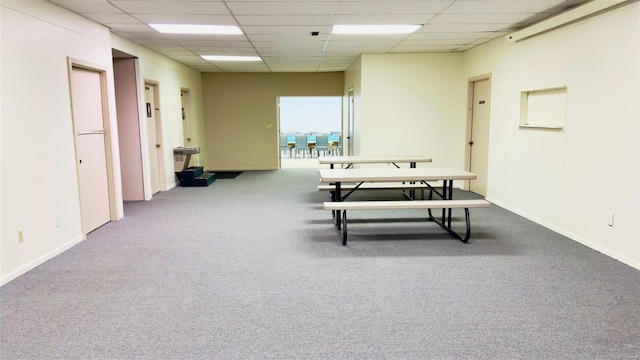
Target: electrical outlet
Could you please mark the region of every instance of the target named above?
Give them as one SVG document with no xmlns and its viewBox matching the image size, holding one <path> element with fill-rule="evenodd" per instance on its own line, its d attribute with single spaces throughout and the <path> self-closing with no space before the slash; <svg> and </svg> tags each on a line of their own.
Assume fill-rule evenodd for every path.
<svg viewBox="0 0 640 360">
<path fill-rule="evenodd" d="M 17 232 L 18 242 L 21 243 L 24 241 L 23 230 L 21 229 L 20 228 Z"/>
</svg>

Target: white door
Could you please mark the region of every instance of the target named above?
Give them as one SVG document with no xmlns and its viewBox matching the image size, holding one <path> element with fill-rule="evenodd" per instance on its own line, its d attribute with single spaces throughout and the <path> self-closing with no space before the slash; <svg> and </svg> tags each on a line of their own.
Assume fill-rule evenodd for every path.
<svg viewBox="0 0 640 360">
<path fill-rule="evenodd" d="M 161 146 L 158 140 L 158 135 L 156 121 L 155 87 L 156 86 L 147 84 L 145 88 L 146 117 L 149 160 L 151 184 L 151 193 L 154 194 L 160 191 L 159 154 L 160 148 Z"/>
<path fill-rule="evenodd" d="M 103 113 L 101 76 L 99 72 L 76 67 L 72 67 L 71 82 L 72 109 L 76 134 L 76 148 L 82 224 L 84 233 L 88 233 L 110 221 L 110 211 L 109 194 Z"/>
<path fill-rule="evenodd" d="M 477 174 L 477 179 L 470 181 L 469 189 L 474 192 L 481 195 L 486 196 L 487 188 L 488 159 L 490 100 L 490 80 L 483 80 L 473 83 L 473 98 L 471 128 L 469 141 L 470 147 L 470 172 Z"/>
</svg>

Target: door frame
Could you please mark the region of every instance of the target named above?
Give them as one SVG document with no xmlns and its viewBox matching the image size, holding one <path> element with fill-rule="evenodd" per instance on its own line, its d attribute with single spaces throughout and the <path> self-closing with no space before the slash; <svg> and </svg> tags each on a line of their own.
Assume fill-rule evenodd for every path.
<svg viewBox="0 0 640 360">
<path fill-rule="evenodd" d="M 278 160 L 278 164 L 277 169 L 280 170 L 282 169 L 282 153 L 280 147 L 281 123 L 280 125 L 280 100 L 281 96 L 277 95 L 275 101 L 276 99 L 276 141 L 278 149 L 278 154 L 277 158 Z"/>
<path fill-rule="evenodd" d="M 464 152 L 465 156 L 464 163 L 464 168 L 467 172 L 471 170 L 471 147 L 470 142 L 472 137 L 473 117 L 474 83 L 487 80 L 489 81 L 489 89 L 491 89 L 491 73 L 488 73 L 468 78 L 467 95 L 467 109 L 466 130 L 464 146 Z M 468 191 L 470 188 L 470 180 L 463 182 L 463 189 Z M 491 104 L 490 99 L 489 101 L 489 107 Z"/>
<path fill-rule="evenodd" d="M 347 143 L 346 149 L 347 147 L 346 155 L 351 156 L 354 152 L 354 146 L 355 138 L 354 140 L 355 126 L 355 92 L 354 87 L 350 87 L 347 92 L 347 130 L 346 134 L 342 136 L 343 148 L 343 153 L 345 146 L 345 139 Z"/>
<path fill-rule="evenodd" d="M 114 221 L 118 220 L 115 194 L 114 163 L 113 149 L 112 148 L 111 119 L 109 115 L 109 109 L 107 91 L 107 68 L 103 66 L 72 57 L 67 57 L 67 69 L 69 85 L 69 93 L 71 117 L 71 126 L 73 134 L 74 150 L 76 173 L 76 183 L 80 183 L 77 153 L 76 132 L 76 119 L 74 118 L 73 103 L 73 97 L 71 96 L 72 76 L 73 68 L 77 68 L 97 72 L 100 78 L 100 87 L 102 107 L 102 119 L 104 131 L 106 165 L 107 177 L 107 187 L 109 203 L 109 209 L 110 221 Z M 87 232 L 84 225 L 81 220 L 81 228 L 83 240 L 87 240 Z M 78 185 L 78 204 L 80 212 L 82 212 L 80 188 Z"/>
</svg>

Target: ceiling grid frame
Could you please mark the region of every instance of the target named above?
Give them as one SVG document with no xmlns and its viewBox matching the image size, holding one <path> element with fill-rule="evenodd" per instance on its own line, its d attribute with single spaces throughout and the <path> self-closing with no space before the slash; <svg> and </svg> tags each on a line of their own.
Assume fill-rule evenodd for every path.
<svg viewBox="0 0 640 360">
<path fill-rule="evenodd" d="M 330 72 L 346 70 L 360 54 L 424 53 L 462 52 L 588 2 L 588 0 L 320 0 L 53 0 L 48 1 L 108 27 L 113 33 L 160 53 L 201 72 Z M 177 23 L 207 25 L 237 25 L 243 31 L 243 35 L 210 35 L 162 34 L 150 27 L 149 23 Z M 366 24 L 393 25 L 422 25 L 415 33 L 388 35 L 347 35 L 330 33 L 333 25 L 361 25 Z M 262 62 L 216 62 L 203 60 L 200 55 L 260 56 Z M 318 36 L 311 36 L 310 32 L 318 32 Z"/>
</svg>

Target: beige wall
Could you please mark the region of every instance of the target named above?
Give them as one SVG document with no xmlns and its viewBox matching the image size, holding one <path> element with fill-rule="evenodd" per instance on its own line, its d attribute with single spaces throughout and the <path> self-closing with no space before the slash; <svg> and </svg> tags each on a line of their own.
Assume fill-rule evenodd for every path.
<svg viewBox="0 0 640 360">
<path fill-rule="evenodd" d="M 640 110 L 638 104 L 640 97 L 640 5 L 635 3 L 570 26 L 517 43 L 509 43 L 502 38 L 464 53 L 464 77 L 471 77 L 488 73 L 492 75 L 488 194 L 490 200 L 543 225 L 635 267 L 640 269 L 640 170 Z M 519 129 L 520 91 L 565 86 L 568 90 L 565 128 L 561 130 Z M 613 228 L 607 225 L 609 212 L 615 214 Z"/>
<path fill-rule="evenodd" d="M 203 84 L 206 154 L 205 168 L 211 170 L 270 170 L 279 168 L 279 135 L 276 104 L 278 96 L 342 96 L 345 75 L 341 73 L 207 73 L 202 75 Z"/>
</svg>

